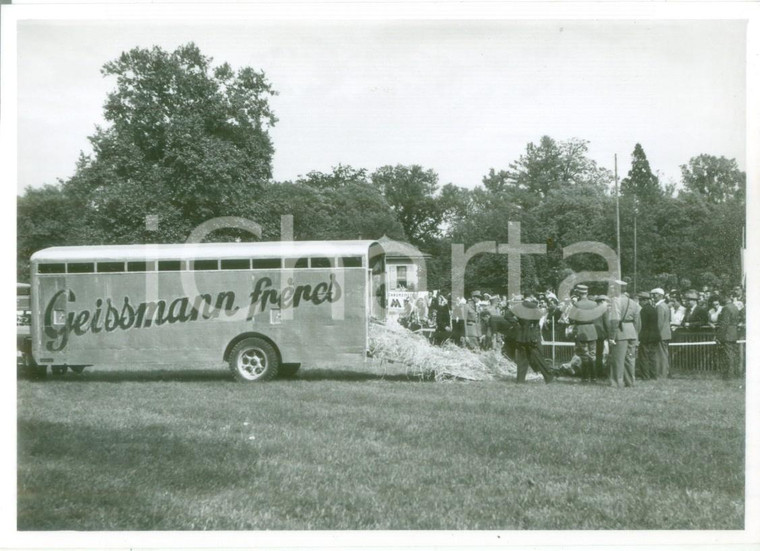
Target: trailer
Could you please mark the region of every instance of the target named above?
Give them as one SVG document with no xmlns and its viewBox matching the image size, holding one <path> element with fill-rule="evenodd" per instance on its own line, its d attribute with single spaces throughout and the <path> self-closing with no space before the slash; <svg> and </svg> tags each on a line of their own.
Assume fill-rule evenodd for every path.
<svg viewBox="0 0 760 551">
<path fill-rule="evenodd" d="M 31 360 L 38 376 L 50 371 L 81 370 L 90 365 L 145 365 L 227 363 L 235 378 L 242 382 L 263 381 L 293 374 L 302 366 L 322 366 L 363 362 L 367 355 L 370 318 L 384 319 L 385 259 L 383 249 L 376 241 L 297 241 L 242 243 L 159 244 L 46 248 L 31 255 Z"/>
</svg>

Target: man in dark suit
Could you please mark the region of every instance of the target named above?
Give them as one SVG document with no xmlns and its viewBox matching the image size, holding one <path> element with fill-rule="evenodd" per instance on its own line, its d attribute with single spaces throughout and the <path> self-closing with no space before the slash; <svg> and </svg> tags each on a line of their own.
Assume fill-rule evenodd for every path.
<svg viewBox="0 0 760 551">
<path fill-rule="evenodd" d="M 431 302 L 430 308 L 435 314 L 436 326 L 436 330 L 433 336 L 433 341 L 435 345 L 440 345 L 451 337 L 452 333 L 451 322 L 451 318 L 448 301 L 440 292 L 434 292 L 435 294 Z"/>
<path fill-rule="evenodd" d="M 595 364 L 597 334 L 594 322 L 596 318 L 601 317 L 606 309 L 606 305 L 599 306 L 588 298 L 588 287 L 584 285 L 576 285 L 576 292 L 579 299 L 569 308 L 568 319 L 574 327 L 575 341 L 575 353 L 581 360 L 582 382 L 587 382 L 591 380 Z"/>
<path fill-rule="evenodd" d="M 740 320 L 740 314 L 738 308 L 730 299 L 723 295 L 720 299 L 722 307 L 717 322 L 715 336 L 718 346 L 719 357 L 726 377 L 736 377 L 741 375 L 740 356 L 739 347 L 737 343 L 738 337 L 738 324 Z"/>
<path fill-rule="evenodd" d="M 660 342 L 655 354 L 655 363 L 658 378 L 667 378 L 670 376 L 669 371 L 669 342 L 671 339 L 671 327 L 670 329 L 671 313 L 670 308 L 664 298 L 665 294 L 663 289 L 659 288 L 655 288 L 650 292 L 657 314 L 657 326 L 660 336 Z"/>
<path fill-rule="evenodd" d="M 528 366 L 543 376 L 545 383 L 553 382 L 553 376 L 549 372 L 539 348 L 540 338 L 540 328 L 539 321 L 543 316 L 545 312 L 538 308 L 538 301 L 532 296 L 527 296 L 523 301 L 512 306 L 512 311 L 519 321 L 516 338 L 517 366 L 517 383 L 525 383 Z"/>
<path fill-rule="evenodd" d="M 698 304 L 699 296 L 695 290 L 689 290 L 684 294 L 684 299 L 686 303 L 686 312 L 683 320 L 682 327 L 689 329 L 698 329 L 709 324 L 707 309 Z"/>
<path fill-rule="evenodd" d="M 637 362 L 638 377 L 643 380 L 656 380 L 657 376 L 655 356 L 660 342 L 660 333 L 657 326 L 657 312 L 650 300 L 650 296 L 649 292 L 640 292 L 638 295 L 641 308 L 640 315 L 641 328 L 639 332 L 639 344 Z"/>
</svg>

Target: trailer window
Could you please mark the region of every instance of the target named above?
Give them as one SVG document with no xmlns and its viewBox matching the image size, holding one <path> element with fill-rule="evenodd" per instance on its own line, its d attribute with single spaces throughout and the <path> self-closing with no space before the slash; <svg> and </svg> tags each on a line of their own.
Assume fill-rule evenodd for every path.
<svg viewBox="0 0 760 551">
<path fill-rule="evenodd" d="M 94 273 L 94 263 L 69 263 L 67 267 L 67 273 Z"/>
<path fill-rule="evenodd" d="M 127 272 L 142 272 L 149 271 L 148 262 L 144 261 L 132 261 L 127 263 Z"/>
<path fill-rule="evenodd" d="M 310 259 L 311 267 L 314 268 L 331 268 L 332 266 L 331 259 L 324 257 L 314 257 Z"/>
<path fill-rule="evenodd" d="M 177 271 L 181 270 L 181 261 L 177 260 L 162 260 L 164 261 L 159 260 L 158 265 L 158 271 Z"/>
<path fill-rule="evenodd" d="M 65 273 L 65 264 L 61 263 L 53 263 L 49 264 L 38 264 L 38 273 L 43 274 L 56 274 Z"/>
<path fill-rule="evenodd" d="M 97 271 L 100 273 L 105 273 L 124 272 L 124 262 L 97 262 Z"/>
<path fill-rule="evenodd" d="M 205 260 L 197 260 L 193 261 L 192 265 L 192 269 L 197 271 L 200 270 L 218 270 L 219 261 L 215 259 L 211 260 L 210 258 Z"/>
<path fill-rule="evenodd" d="M 252 260 L 252 269 L 279 269 L 281 266 L 281 258 L 259 258 Z"/>
<path fill-rule="evenodd" d="M 223 259 L 221 262 L 221 268 L 224 270 L 239 270 L 243 269 L 246 270 L 250 269 L 250 259 Z"/>
<path fill-rule="evenodd" d="M 308 266 L 308 258 L 300 258 L 296 260 L 294 267 L 297 268 L 307 268 Z"/>
<path fill-rule="evenodd" d="M 357 256 L 353 257 L 343 257 L 340 259 L 343 267 L 347 268 L 351 268 L 362 267 L 363 263 L 362 262 L 362 257 Z"/>
</svg>

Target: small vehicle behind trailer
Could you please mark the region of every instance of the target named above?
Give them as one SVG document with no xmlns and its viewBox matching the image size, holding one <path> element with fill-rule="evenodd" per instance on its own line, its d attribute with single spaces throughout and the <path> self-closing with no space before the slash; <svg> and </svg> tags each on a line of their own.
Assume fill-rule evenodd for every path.
<svg viewBox="0 0 760 551">
<path fill-rule="evenodd" d="M 300 366 L 363 364 L 368 347 L 370 318 L 384 319 L 385 258 L 383 248 L 375 241 L 289 241 L 282 242 L 56 247 L 39 251 L 32 256 L 31 313 L 31 360 L 43 374 L 49 365 L 53 372 L 69 369 L 80 371 L 89 365 L 206 365 L 224 360 L 238 382 L 266 381 L 278 376 L 294 375 Z"/>
</svg>

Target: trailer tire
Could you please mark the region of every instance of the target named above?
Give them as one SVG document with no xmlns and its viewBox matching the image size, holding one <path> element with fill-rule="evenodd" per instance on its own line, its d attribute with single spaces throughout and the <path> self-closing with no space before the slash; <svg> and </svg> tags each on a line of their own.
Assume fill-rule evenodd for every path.
<svg viewBox="0 0 760 551">
<path fill-rule="evenodd" d="M 60 376 L 64 375 L 67 371 L 68 367 L 64 365 L 53 365 L 55 366 L 51 366 L 51 370 L 52 374 L 56 376 Z"/>
<path fill-rule="evenodd" d="M 235 345 L 229 356 L 229 367 L 238 382 L 262 382 L 270 380 L 277 376 L 279 365 L 279 357 L 273 346 L 264 340 L 256 337 L 250 337 L 244 339 Z"/>
<path fill-rule="evenodd" d="M 81 374 L 84 370 L 86 366 L 69 366 L 69 369 L 75 374 Z"/>
</svg>

